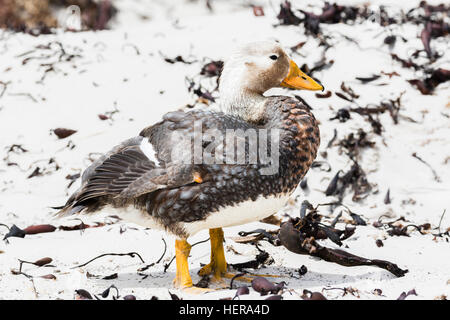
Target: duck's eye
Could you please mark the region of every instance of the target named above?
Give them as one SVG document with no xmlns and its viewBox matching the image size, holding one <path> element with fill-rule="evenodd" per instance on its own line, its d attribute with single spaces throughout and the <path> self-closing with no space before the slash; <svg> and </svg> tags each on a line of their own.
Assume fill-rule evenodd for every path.
<svg viewBox="0 0 450 320">
<path fill-rule="evenodd" d="M 278 58 L 278 56 L 276 55 L 271 55 L 269 58 L 272 60 L 277 60 Z"/>
</svg>

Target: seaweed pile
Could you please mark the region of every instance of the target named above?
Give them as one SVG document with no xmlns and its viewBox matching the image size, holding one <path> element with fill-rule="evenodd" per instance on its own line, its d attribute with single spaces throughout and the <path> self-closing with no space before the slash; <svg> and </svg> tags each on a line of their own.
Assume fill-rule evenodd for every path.
<svg viewBox="0 0 450 320">
<path fill-rule="evenodd" d="M 365 21 L 371 21 L 379 23 L 383 27 L 389 27 L 393 25 L 402 25 L 408 23 L 421 26 L 422 30 L 420 36 L 423 46 L 423 50 L 415 50 L 408 59 L 401 58 L 395 53 L 391 54 L 393 60 L 400 62 L 403 67 L 422 71 L 426 76 L 421 79 L 413 79 L 408 81 L 418 88 L 422 94 L 431 94 L 436 86 L 443 82 L 450 80 L 450 70 L 439 68 L 430 68 L 429 64 L 434 62 L 442 56 L 442 55 L 432 49 L 431 40 L 448 36 L 450 32 L 450 25 L 448 21 L 450 14 L 450 4 L 429 5 L 426 1 L 421 1 L 418 7 L 412 8 L 406 12 L 401 11 L 395 15 L 390 15 L 384 6 L 380 6 L 376 9 L 370 8 L 367 4 L 356 6 L 348 6 L 325 2 L 322 11 L 319 15 L 300 9 L 294 10 L 289 1 L 284 1 L 280 6 L 280 10 L 277 17 L 280 26 L 289 25 L 302 25 L 306 35 L 319 38 L 325 51 L 332 46 L 327 40 L 331 37 L 321 29 L 321 24 L 332 24 L 341 23 L 348 24 L 361 23 Z M 392 34 L 389 30 L 390 34 L 385 37 L 384 43 L 393 48 L 398 38 L 404 41 L 409 41 L 404 36 Z M 429 62 L 421 65 L 413 61 L 421 56 L 421 52 L 425 52 Z M 364 82 L 369 82 L 378 79 L 378 74 L 368 78 L 360 78 Z M 352 38 L 346 37 L 348 41 L 356 42 Z"/>
</svg>

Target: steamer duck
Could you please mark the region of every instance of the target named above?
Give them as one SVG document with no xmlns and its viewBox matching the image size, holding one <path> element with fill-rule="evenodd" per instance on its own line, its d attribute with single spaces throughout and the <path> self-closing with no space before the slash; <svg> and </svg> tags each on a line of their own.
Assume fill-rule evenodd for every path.
<svg viewBox="0 0 450 320">
<path fill-rule="evenodd" d="M 215 280 L 233 276 L 227 270 L 223 244 L 223 227 L 238 225 L 263 219 L 275 213 L 284 206 L 289 196 L 295 189 L 315 159 L 320 140 L 318 124 L 308 107 L 298 100 L 285 96 L 263 96 L 267 90 L 279 86 L 294 89 L 323 90 L 322 85 L 303 73 L 278 43 L 269 41 L 250 43 L 240 48 L 225 62 L 219 85 L 221 112 L 205 110 L 179 111 L 167 113 L 162 121 L 142 130 L 139 135 L 123 142 L 102 156 L 83 172 L 81 186 L 59 211 L 58 215 L 90 214 L 105 210 L 113 210 L 124 220 L 152 228 L 161 228 L 176 236 L 176 274 L 174 286 L 184 289 L 200 289 L 193 286 L 187 262 L 191 247 L 186 239 L 203 229 L 209 229 L 211 248 L 211 262 L 199 270 L 200 275 L 212 275 Z"/>
</svg>

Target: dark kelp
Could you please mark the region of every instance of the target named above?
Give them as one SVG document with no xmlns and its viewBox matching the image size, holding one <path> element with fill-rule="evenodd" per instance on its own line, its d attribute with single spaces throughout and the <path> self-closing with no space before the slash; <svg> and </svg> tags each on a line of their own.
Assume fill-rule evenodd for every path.
<svg viewBox="0 0 450 320">
<path fill-rule="evenodd" d="M 293 221 L 289 221 L 282 224 L 279 233 L 279 237 L 282 244 L 290 251 L 300 254 L 304 254 L 319 257 L 326 261 L 336 263 L 345 266 L 362 266 L 360 265 L 375 266 L 385 269 L 398 277 L 404 276 L 409 271 L 399 268 L 397 265 L 387 261 L 375 259 L 369 259 L 354 255 L 339 249 L 333 249 L 322 246 L 316 241 L 314 237 L 309 237 L 303 232 L 294 226 Z"/>
</svg>

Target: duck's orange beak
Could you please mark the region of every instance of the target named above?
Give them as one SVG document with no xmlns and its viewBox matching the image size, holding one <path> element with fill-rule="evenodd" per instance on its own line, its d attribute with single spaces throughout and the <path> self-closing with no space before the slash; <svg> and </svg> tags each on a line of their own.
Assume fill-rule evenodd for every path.
<svg viewBox="0 0 450 320">
<path fill-rule="evenodd" d="M 292 60 L 290 60 L 290 64 L 289 73 L 287 77 L 283 81 L 280 86 L 294 89 L 317 90 L 324 90 L 324 87 L 313 79 L 301 71 L 297 64 Z"/>
</svg>

